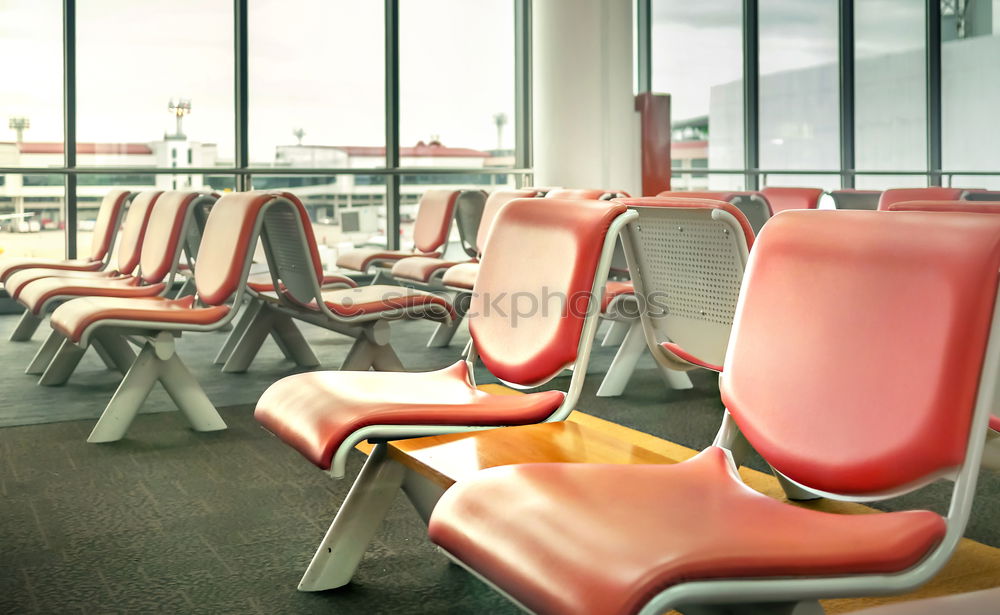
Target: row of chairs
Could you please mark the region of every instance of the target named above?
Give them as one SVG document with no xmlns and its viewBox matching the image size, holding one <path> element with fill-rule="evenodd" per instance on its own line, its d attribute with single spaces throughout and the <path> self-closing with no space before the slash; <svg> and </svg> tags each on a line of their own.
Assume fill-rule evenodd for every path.
<svg viewBox="0 0 1000 615">
<path fill-rule="evenodd" d="M 343 477 L 347 454 L 363 439 L 376 445 L 299 585 L 304 590 L 330 589 L 348 582 L 404 474 L 386 452 L 389 440 L 564 419 L 579 397 L 617 237 L 622 234 L 638 296 L 655 309 L 641 311 L 652 351 L 695 365 L 713 366 L 693 333 L 686 348 L 658 334 L 658 327 L 686 317 L 681 307 L 654 305 L 647 285 L 675 283 L 667 298 L 685 300 L 683 284 L 662 271 L 678 253 L 697 252 L 703 270 L 725 260 L 746 265 L 742 279 L 716 283 L 702 273 L 703 312 L 716 305 L 712 293 L 739 289 L 725 352 L 717 358 L 726 410 L 716 442 L 693 460 L 672 466 L 596 466 L 584 464 L 532 464 L 493 468 L 451 488 L 432 508 L 428 534 L 447 554 L 529 611 L 549 613 L 720 612 L 819 613 L 817 598 L 898 593 L 920 586 L 942 568 L 965 530 L 992 409 L 996 407 L 1000 346 L 996 298 L 1000 265 L 1000 219 L 989 210 L 998 204 L 937 203 L 888 207 L 891 212 L 793 211 L 775 217 L 755 239 L 744 214 L 723 201 L 667 198 L 600 201 L 554 200 L 541 209 L 530 199 L 514 199 L 499 211 L 481 261 L 468 319 L 473 342 L 463 360 L 443 370 L 423 374 L 320 372 L 291 376 L 271 386 L 260 399 L 255 414 L 262 425 L 334 477 Z M 943 477 L 954 480 L 952 504 L 946 517 L 927 511 L 848 516 L 819 513 L 770 499 L 744 486 L 735 470 L 750 446 L 766 458 L 793 493 L 860 501 L 895 497 Z M 513 325 L 503 310 L 488 310 L 487 302 L 518 293 L 583 298 Z M 470 367 L 477 360 L 502 381 L 522 389 L 539 386 L 569 366 L 574 370 L 566 391 L 546 391 L 516 396 L 491 394 L 475 388 Z M 684 242 L 698 233 L 719 239 L 715 254 Z M 845 312 L 857 316 L 842 327 Z"/>
<path fill-rule="evenodd" d="M 898 592 L 920 584 L 940 568 L 964 530 L 993 402 L 1000 349 L 992 339 L 994 300 L 1000 258 L 1000 218 L 988 214 L 993 203 L 889 205 L 896 213 L 794 212 L 775 218 L 756 241 L 746 215 L 726 202 L 677 198 L 593 200 L 514 198 L 499 207 L 479 263 L 468 318 L 472 342 L 462 362 L 432 373 L 313 372 L 284 379 L 263 394 L 255 414 L 263 425 L 334 476 L 343 476 L 346 455 L 362 439 L 377 444 L 303 579 L 302 589 L 323 589 L 347 583 L 402 477 L 384 454 L 391 439 L 563 419 L 578 401 L 619 234 L 622 238 L 649 349 L 685 366 L 723 367 L 722 390 L 727 409 L 717 442 L 694 460 L 675 466 L 532 465 L 493 469 L 448 491 L 430 518 L 430 535 L 449 555 L 534 612 L 661 612 L 668 608 L 742 601 L 769 609 L 814 608 L 813 597 Z M 173 353 L 172 336 L 184 330 L 209 330 L 231 319 L 246 289 L 253 246 L 260 235 L 268 261 L 273 308 L 290 317 L 326 311 L 339 318 L 402 315 L 415 304 L 446 319 L 447 302 L 429 292 L 407 289 L 403 303 L 386 304 L 384 286 L 368 304 L 342 300 L 357 289 L 326 290 L 306 212 L 291 194 L 243 193 L 222 196 L 209 214 L 194 271 L 195 297 L 106 297 L 67 300 L 52 316 L 54 330 L 81 349 L 106 332 L 122 337 L 139 336 L 144 345 L 115 397 L 127 386 L 130 398 L 159 379 L 198 429 L 220 428 L 221 418 L 194 402 L 200 388 Z M 875 499 L 913 489 L 943 475 L 956 479 L 953 506 L 946 519 L 924 511 L 842 518 L 794 508 L 748 491 L 733 473 L 747 441 L 794 487 L 832 497 Z M 495 396 L 475 388 L 470 367 L 477 359 L 503 382 L 532 388 L 573 367 L 567 391 Z M 734 286 L 742 295 L 732 309 L 728 350 L 715 357 L 693 323 L 702 322 Z M 513 303 L 492 310 L 490 302 L 525 295 L 562 297 L 561 305 L 512 324 Z M 133 415 L 112 401 L 90 439 L 122 433 Z M 862 325 L 848 330 L 827 326 L 848 310 L 863 314 Z M 705 272 L 723 262 L 747 270 L 736 280 Z M 689 279 L 668 267 L 694 253 Z M 387 325 L 372 325 L 363 346 L 386 333 Z M 663 294 L 666 305 L 652 301 L 659 284 L 672 285 Z M 809 279 L 809 293 L 801 293 L 800 279 Z"/>
</svg>

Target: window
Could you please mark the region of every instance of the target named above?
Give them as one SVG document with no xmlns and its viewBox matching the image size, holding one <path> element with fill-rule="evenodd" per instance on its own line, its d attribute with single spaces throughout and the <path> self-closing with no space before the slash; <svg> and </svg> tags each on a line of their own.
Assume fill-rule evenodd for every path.
<svg viewBox="0 0 1000 615">
<path fill-rule="evenodd" d="M 855 19 L 855 121 L 856 165 L 859 170 L 927 170 L 927 140 L 925 41 L 925 3 L 908 0 L 866 0 L 854 3 Z M 871 178 L 874 183 L 886 186 L 901 185 L 914 181 L 906 176 Z M 920 177 L 915 180 L 921 185 L 926 185 L 926 178 Z"/>
<path fill-rule="evenodd" d="M 22 175 L 10 174 L 0 191 L 5 196 L 0 201 L 0 260 L 25 257 L 54 258 L 63 258 L 65 241 L 64 224 L 64 182 L 62 175 Z"/>
<path fill-rule="evenodd" d="M 384 3 L 352 0 L 255 0 L 249 4 L 249 67 L 250 75 L 249 127 L 251 164 L 258 166 L 322 167 L 333 168 L 381 167 L 385 165 L 384 41 Z"/>
<path fill-rule="evenodd" d="M 691 2 L 687 0 L 652 0 L 651 44 L 652 90 L 670 94 L 673 135 L 672 156 L 680 161 L 681 168 L 695 168 L 698 160 L 706 160 L 708 168 L 737 169 L 744 167 L 742 12 L 740 0 L 719 0 L 709 3 Z M 735 188 L 734 182 L 742 184 L 743 177 L 734 176 L 712 176 L 709 182 L 718 182 L 720 188 Z"/>
<path fill-rule="evenodd" d="M 760 127 L 759 154 L 761 168 L 794 169 L 838 169 L 840 164 L 839 152 L 838 0 L 814 0 L 810 2 L 789 2 L 782 0 L 762 0 L 759 4 L 759 117 Z"/>
<path fill-rule="evenodd" d="M 210 167 L 234 157 L 233 72 L 233 4 L 231 0 L 153 0 L 142 2 L 127 0 L 77 3 L 77 83 L 78 165 L 169 167 L 171 162 L 190 160 L 193 166 Z"/>
<path fill-rule="evenodd" d="M 511 0 L 400 0 L 400 137 L 402 166 L 514 167 L 514 6 Z"/>
<path fill-rule="evenodd" d="M 4 31 L 0 39 L 0 55 L 3 59 L 3 76 L 0 82 L 0 129 L 3 135 L 0 139 L 0 167 L 37 167 L 64 166 L 63 152 L 62 23 L 62 4 L 60 0 L 4 0 L 0 5 L 0 22 Z"/>
</svg>

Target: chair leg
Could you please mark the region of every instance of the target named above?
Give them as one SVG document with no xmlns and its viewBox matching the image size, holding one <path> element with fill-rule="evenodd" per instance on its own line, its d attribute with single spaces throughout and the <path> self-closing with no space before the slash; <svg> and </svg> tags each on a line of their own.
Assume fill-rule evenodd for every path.
<svg viewBox="0 0 1000 615">
<path fill-rule="evenodd" d="M 38 383 L 41 386 L 60 386 L 66 383 L 84 355 L 86 349 L 64 338 L 59 348 L 42 375 Z"/>
<path fill-rule="evenodd" d="M 27 367 L 25 373 L 29 375 L 41 375 L 54 357 L 65 339 L 63 335 L 54 330 L 52 330 Z"/>
<path fill-rule="evenodd" d="M 390 345 L 386 344 L 387 345 L 377 346 L 374 351 L 374 356 L 372 364 L 372 368 L 377 371 L 406 371 L 401 361 L 395 351 Z"/>
<path fill-rule="evenodd" d="M 640 321 L 637 319 L 631 322 L 627 332 L 607 372 L 597 393 L 597 397 L 614 397 L 622 394 L 635 369 L 639 359 L 646 350 L 646 343 Z"/>
<path fill-rule="evenodd" d="M 299 591 L 319 591 L 341 587 L 350 581 L 375 532 L 381 524 L 403 480 L 404 468 L 387 456 L 387 444 L 381 442 L 375 446 L 298 585 Z"/>
<path fill-rule="evenodd" d="M 669 388 L 675 390 L 688 390 L 693 388 L 693 384 L 690 379 L 688 372 L 671 369 L 665 366 L 657 364 L 660 371 L 661 375 Z"/>
<path fill-rule="evenodd" d="M 363 335 L 356 339 L 340 367 L 340 371 L 368 371 L 373 365 L 375 360 L 376 346 Z"/>
<path fill-rule="evenodd" d="M 274 317 L 273 312 L 265 306 L 261 306 L 252 320 L 246 327 L 221 370 L 225 373 L 243 373 L 248 369 L 272 329 Z"/>
<path fill-rule="evenodd" d="M 93 345 L 99 353 L 103 352 L 106 356 L 105 362 L 112 369 L 116 369 L 125 375 L 134 363 L 137 355 L 124 337 L 107 331 L 100 331 L 95 334 L 95 339 Z"/>
<path fill-rule="evenodd" d="M 214 360 L 215 364 L 223 364 L 228 360 L 243 334 L 252 321 L 254 320 L 262 307 L 262 303 L 256 299 L 251 299 L 246 306 L 237 323 L 230 332 Z"/>
<path fill-rule="evenodd" d="M 112 358 L 98 339 L 93 339 L 90 344 L 107 369 L 110 370 L 117 370 L 119 369 Z"/>
<path fill-rule="evenodd" d="M 226 429 L 227 426 L 197 380 L 175 353 L 167 360 L 158 360 L 159 380 L 176 405 L 187 418 L 196 432 L 214 431 Z"/>
<path fill-rule="evenodd" d="M 996 432 L 991 431 L 987 438 L 982 458 L 981 465 L 1000 472 L 1000 437 L 996 436 Z"/>
<path fill-rule="evenodd" d="M 117 441 L 123 437 L 138 411 L 157 381 L 159 373 L 155 351 L 152 345 L 146 345 L 140 352 L 137 358 L 119 385 L 114 395 L 106 407 L 87 440 L 91 443 L 100 443 Z"/>
<path fill-rule="evenodd" d="M 601 343 L 602 347 L 620 346 L 624 341 L 626 335 L 630 328 L 630 324 L 628 321 L 612 320 Z"/>
<path fill-rule="evenodd" d="M 297 326 L 289 316 L 281 314 L 274 317 L 271 334 L 287 358 L 300 367 L 309 368 L 318 367 L 320 362 Z"/>
<path fill-rule="evenodd" d="M 35 315 L 29 310 L 25 310 L 14 329 L 10 334 L 9 341 L 18 342 L 29 341 L 40 324 L 44 320 L 44 315 Z"/>
</svg>

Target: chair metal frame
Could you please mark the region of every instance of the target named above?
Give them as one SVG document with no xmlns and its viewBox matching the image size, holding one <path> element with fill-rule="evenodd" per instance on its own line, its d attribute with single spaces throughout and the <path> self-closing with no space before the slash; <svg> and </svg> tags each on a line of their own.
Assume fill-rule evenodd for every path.
<svg viewBox="0 0 1000 615">
<path fill-rule="evenodd" d="M 335 479 L 344 478 L 348 456 L 359 442 L 369 440 L 375 445 L 313 557 L 298 586 L 300 591 L 320 591 L 343 586 L 349 582 L 374 534 L 386 515 L 397 490 L 402 489 L 426 522 L 443 489 L 399 464 L 388 456 L 388 441 L 426 436 L 493 429 L 498 426 L 422 425 L 371 425 L 358 430 L 340 444 L 333 456 L 328 474 Z M 575 361 L 565 367 L 573 370 L 562 405 L 541 422 L 563 421 L 572 411 L 580 397 L 599 320 L 600 304 L 619 232 L 638 215 L 626 210 L 612 221 L 604 239 L 579 340 Z M 463 358 L 469 365 L 470 384 L 474 386 L 472 366 L 479 355 L 471 341 Z M 530 388 L 539 386 L 560 374 L 561 369 L 529 386 L 506 383 L 517 388 Z"/>
</svg>

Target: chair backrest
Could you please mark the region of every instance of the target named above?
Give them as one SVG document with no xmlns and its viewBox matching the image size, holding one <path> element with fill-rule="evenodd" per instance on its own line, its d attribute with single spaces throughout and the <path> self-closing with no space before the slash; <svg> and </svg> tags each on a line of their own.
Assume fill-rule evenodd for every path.
<svg viewBox="0 0 1000 615">
<path fill-rule="evenodd" d="M 312 225 L 308 213 L 298 197 L 290 193 L 271 193 L 275 197 L 264 211 L 261 237 L 269 268 L 276 287 L 281 289 L 284 297 L 300 305 L 320 300 L 323 269 Z"/>
<path fill-rule="evenodd" d="M 217 199 L 201 199 L 191 204 L 193 211 L 191 212 L 193 224 L 188 224 L 187 229 L 184 248 L 190 261 L 192 261 L 197 258 L 197 253 L 205 227 L 209 215 L 212 207 Z"/>
<path fill-rule="evenodd" d="M 1000 200 L 996 201 L 950 201 L 928 200 L 926 201 L 905 201 L 893 203 L 888 206 L 888 211 L 917 211 L 940 212 L 959 212 L 993 214 L 1000 213 Z"/>
<path fill-rule="evenodd" d="M 471 257 L 476 257 L 479 251 L 476 244 L 476 240 L 481 223 L 487 196 L 485 192 L 480 190 L 463 190 L 455 203 L 455 220 L 459 235 L 460 243 L 464 252 Z"/>
<path fill-rule="evenodd" d="M 496 191 L 491 194 L 486 201 L 477 233 L 476 238 L 476 247 L 480 256 L 484 251 L 491 228 L 496 217 L 502 207 L 512 200 L 518 198 L 532 198 L 540 196 L 542 194 L 533 189 L 522 189 L 511 191 Z"/>
<path fill-rule="evenodd" d="M 195 282 L 198 299 L 205 305 L 221 305 L 241 290 L 248 274 L 252 253 L 256 244 L 262 222 L 260 218 L 261 211 L 274 200 L 288 197 L 287 193 L 257 191 L 253 192 L 226 193 L 212 207 L 198 251 L 198 260 L 195 272 Z"/>
<path fill-rule="evenodd" d="M 740 210 L 748 220 L 755 234 L 758 233 L 772 215 L 771 205 L 761 193 L 749 191 L 663 191 L 656 196 L 661 197 L 697 198 L 724 201 L 729 202 Z"/>
<path fill-rule="evenodd" d="M 619 190 L 589 189 L 570 189 L 559 188 L 548 191 L 543 198 L 579 200 L 609 200 L 613 198 L 622 198 L 630 196 L 627 192 Z"/>
<path fill-rule="evenodd" d="M 882 192 L 877 190 L 841 189 L 839 190 L 834 190 L 829 193 L 833 200 L 836 209 L 843 210 L 874 210 L 878 209 L 878 204 Z"/>
<path fill-rule="evenodd" d="M 95 261 L 101 261 L 108 257 L 115 240 L 123 214 L 132 194 L 126 190 L 113 190 L 106 194 L 100 206 L 91 241 L 91 249 L 88 260 Z"/>
<path fill-rule="evenodd" d="M 885 210 L 893 203 L 897 202 L 921 200 L 959 200 L 966 191 L 962 188 L 958 188 L 936 187 L 935 186 L 922 188 L 898 188 L 885 190 L 881 195 L 879 199 L 878 206 L 878 210 Z"/>
<path fill-rule="evenodd" d="M 436 251 L 446 243 L 454 216 L 455 204 L 462 190 L 437 189 L 425 191 L 419 202 L 413 233 L 414 245 L 417 250 L 424 253 L 430 253 Z"/>
<path fill-rule="evenodd" d="M 984 355 L 993 319 L 1000 259 L 1000 216 L 957 213 L 808 211 L 787 213 L 775 218 L 759 236 L 749 260 L 721 382 L 722 399 L 747 440 L 777 471 L 807 488 L 835 494 L 875 497 L 918 487 L 963 465 L 971 436 L 981 439 L 988 414 L 976 406 Z M 975 409 L 983 426 L 970 424 Z"/>
<path fill-rule="evenodd" d="M 117 271 L 123 274 L 132 274 L 139 264 L 141 252 L 150 217 L 159 198 L 163 191 L 143 191 L 134 196 L 125 215 L 121 230 L 116 253 Z"/>
<path fill-rule="evenodd" d="M 664 343 L 672 344 L 704 363 L 719 366 L 723 365 L 748 254 L 754 240 L 754 233 L 742 212 L 726 201 L 666 197 L 616 199 L 638 213 L 638 218 L 626 227 L 623 237 L 628 265 L 636 291 L 644 333 L 655 358 L 669 362 L 677 356 Z"/>
<path fill-rule="evenodd" d="M 774 214 L 791 209 L 817 209 L 820 199 L 824 193 L 823 189 L 800 187 L 767 187 L 761 190 L 761 194 L 767 199 Z"/>
<path fill-rule="evenodd" d="M 218 198 L 218 194 L 193 191 L 169 191 L 163 193 L 158 200 L 147 225 L 146 238 L 142 245 L 140 266 L 141 278 L 145 284 L 161 283 L 176 272 L 180 255 L 188 228 L 194 225 L 194 209 L 203 203 L 214 203 Z"/>
<path fill-rule="evenodd" d="M 586 200 L 550 199 L 542 206 L 534 199 L 515 199 L 506 204 L 496 217 L 480 267 L 469 311 L 469 327 L 475 347 L 485 366 L 497 377 L 506 382 L 522 386 L 533 386 L 549 379 L 576 360 L 587 318 L 596 318 L 602 296 L 594 296 L 594 282 L 604 283 L 607 273 L 599 268 L 609 227 L 617 217 L 626 212 L 626 207 L 618 203 Z"/>
</svg>

